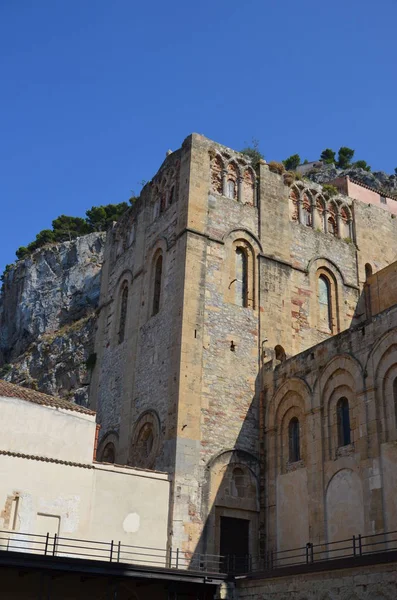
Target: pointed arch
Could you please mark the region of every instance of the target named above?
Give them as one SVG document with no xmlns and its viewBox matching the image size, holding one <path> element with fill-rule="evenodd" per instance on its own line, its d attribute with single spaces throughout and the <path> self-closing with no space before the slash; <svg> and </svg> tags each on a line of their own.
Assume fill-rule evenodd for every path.
<svg viewBox="0 0 397 600">
<path fill-rule="evenodd" d="M 249 205 L 256 206 L 256 176 L 254 170 L 249 166 L 244 169 L 243 175 L 243 179 L 242 200 L 243 204 L 247 204 Z"/>
<path fill-rule="evenodd" d="M 290 220 L 298 222 L 299 220 L 299 212 L 300 196 L 300 192 L 299 188 L 295 185 L 290 188 L 289 197 L 289 206 Z"/>
<path fill-rule="evenodd" d="M 223 194 L 223 172 L 225 167 L 224 162 L 220 154 L 216 153 L 214 157 L 211 161 L 211 183 L 212 191 L 218 194 Z"/>
<path fill-rule="evenodd" d="M 313 227 L 312 201 L 312 197 L 309 190 L 305 189 L 303 192 L 302 201 L 302 224 L 309 227 Z"/>
<path fill-rule="evenodd" d="M 225 301 L 246 308 L 256 309 L 257 303 L 257 270 L 258 270 L 256 257 L 258 252 L 252 243 L 250 236 L 238 230 L 235 230 L 227 236 L 225 243 L 225 252 L 227 264 L 223 277 L 224 293 Z"/>
</svg>

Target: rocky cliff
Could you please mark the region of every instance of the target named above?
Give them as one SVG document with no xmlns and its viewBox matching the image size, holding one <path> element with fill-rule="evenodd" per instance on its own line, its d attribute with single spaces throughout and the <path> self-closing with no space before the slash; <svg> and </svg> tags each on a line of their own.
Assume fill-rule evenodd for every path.
<svg viewBox="0 0 397 600">
<path fill-rule="evenodd" d="M 100 288 L 100 278 L 105 238 L 105 233 L 93 233 L 71 241 L 45 247 L 13 265 L 4 276 L 3 288 L 0 298 L 0 377 L 12 382 L 32 387 L 44 392 L 68 398 L 86 406 L 90 372 L 95 360 L 93 353 L 93 342 L 96 318 L 95 313 L 98 304 Z"/>
<path fill-rule="evenodd" d="M 318 184 L 325 184 L 339 177 L 348 176 L 352 179 L 363 183 L 366 185 L 379 191 L 383 191 L 392 196 L 397 195 L 397 175 L 389 175 L 383 171 L 373 172 L 369 172 L 361 168 L 356 168 L 352 167 L 344 170 L 336 168 L 334 164 L 329 165 L 325 164 L 320 167 L 314 168 L 304 175 Z"/>
</svg>

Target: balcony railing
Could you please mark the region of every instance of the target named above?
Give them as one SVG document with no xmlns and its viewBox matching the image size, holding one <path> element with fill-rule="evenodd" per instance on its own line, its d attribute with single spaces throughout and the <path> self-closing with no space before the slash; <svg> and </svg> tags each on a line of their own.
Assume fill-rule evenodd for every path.
<svg viewBox="0 0 397 600">
<path fill-rule="evenodd" d="M 307 565 L 309 567 L 323 562 L 374 555 L 393 551 L 397 551 L 397 531 L 364 536 L 360 535 L 332 542 L 320 544 L 307 543 L 306 545 L 292 549 L 266 552 L 264 556 L 260 558 L 249 555 L 222 555 L 182 552 L 179 548 L 172 549 L 135 546 L 113 541 L 99 541 L 71 538 L 49 533 L 42 535 L 0 529 L 0 551 L 27 553 L 56 557 L 84 559 L 159 569 L 173 569 L 186 570 L 204 573 L 238 575 L 262 572 L 271 572 L 278 569 Z"/>
<path fill-rule="evenodd" d="M 338 559 L 355 558 L 367 555 L 373 555 L 397 550 L 397 531 L 382 533 L 363 536 L 359 535 L 337 541 L 319 544 L 308 543 L 304 546 L 297 548 L 286 550 L 266 552 L 263 558 L 258 559 L 252 558 L 247 566 L 247 572 L 268 571 L 285 567 L 289 567 L 303 565 L 312 565 L 319 562 L 330 561 Z"/>
<path fill-rule="evenodd" d="M 42 535 L 23 532 L 0 530 L 0 551 L 30 553 L 56 557 L 87 559 L 140 566 L 169 569 L 182 569 L 210 573 L 222 573 L 220 567 L 226 564 L 225 557 L 218 555 L 182 552 L 178 549 L 165 549 L 149 547 L 134 546 L 114 541 L 107 542 L 66 537 L 55 534 Z"/>
</svg>

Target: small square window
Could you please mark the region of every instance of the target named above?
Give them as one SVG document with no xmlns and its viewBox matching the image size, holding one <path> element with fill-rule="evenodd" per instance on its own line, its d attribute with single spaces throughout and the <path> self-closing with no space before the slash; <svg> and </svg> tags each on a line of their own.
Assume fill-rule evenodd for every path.
<svg viewBox="0 0 397 600">
<path fill-rule="evenodd" d="M 387 204 L 387 200 L 385 196 L 380 196 L 380 202 L 383 204 Z"/>
</svg>

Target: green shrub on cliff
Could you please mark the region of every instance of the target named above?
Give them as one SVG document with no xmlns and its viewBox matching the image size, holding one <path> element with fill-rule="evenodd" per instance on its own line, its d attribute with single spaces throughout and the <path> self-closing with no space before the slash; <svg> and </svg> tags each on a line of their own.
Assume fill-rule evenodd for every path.
<svg viewBox="0 0 397 600">
<path fill-rule="evenodd" d="M 113 222 L 118 220 L 125 212 L 129 207 L 128 202 L 122 202 L 117 204 L 110 204 L 96 207 L 94 206 L 87 210 L 85 218 L 61 215 L 52 221 L 52 229 L 44 229 L 37 234 L 35 240 L 26 246 L 19 247 L 16 251 L 16 255 L 18 259 L 23 259 L 39 248 L 51 243 L 69 241 L 77 237 L 98 231 L 105 231 Z"/>
</svg>

